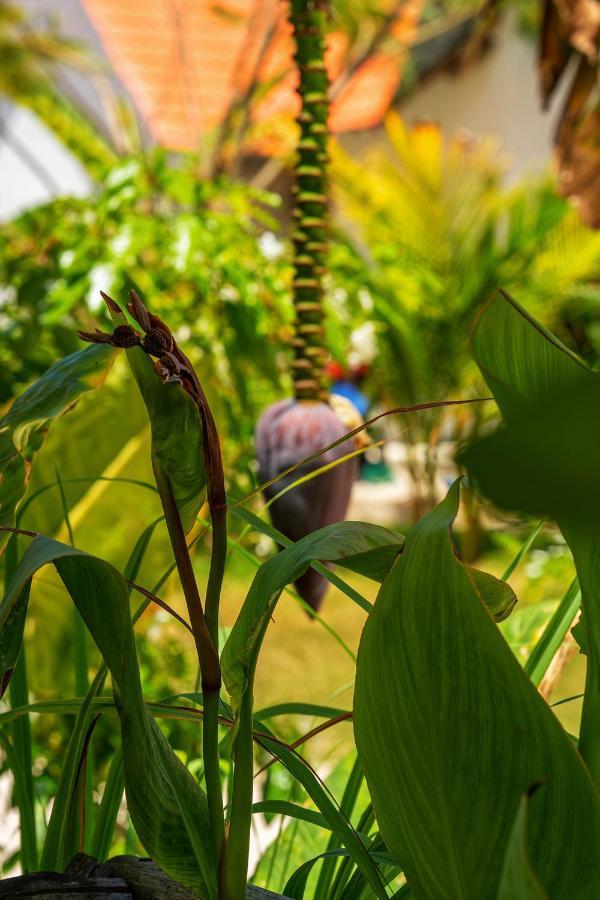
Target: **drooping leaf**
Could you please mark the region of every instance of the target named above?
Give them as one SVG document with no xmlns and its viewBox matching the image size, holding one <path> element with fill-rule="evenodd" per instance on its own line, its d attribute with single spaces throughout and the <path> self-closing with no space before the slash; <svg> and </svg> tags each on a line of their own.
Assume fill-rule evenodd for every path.
<svg viewBox="0 0 600 900">
<path fill-rule="evenodd" d="M 206 798 L 199 786 L 171 748 L 144 703 L 129 605 L 129 589 L 124 576 L 106 562 L 65 545 L 43 537 L 36 537 L 29 546 L 6 591 L 0 610 L 0 614 L 27 605 L 30 582 L 36 572 L 47 563 L 53 563 L 95 641 L 111 673 L 116 704 L 120 720 L 128 810 L 138 835 L 147 852 L 174 878 L 193 887 L 207 900 L 216 897 L 216 876 L 212 867 L 212 852 Z M 0 629 L 0 648 L 6 639 L 7 629 Z M 12 651 L 16 642 L 13 635 L 8 642 Z M 22 613 L 16 620 L 22 634 Z"/>
<path fill-rule="evenodd" d="M 510 585 L 492 575 L 469 566 L 464 567 L 476 591 L 487 608 L 494 621 L 499 622 L 507 618 L 515 607 L 517 599 Z"/>
<path fill-rule="evenodd" d="M 583 614 L 580 627 L 587 652 L 586 683 L 579 748 L 596 782 L 600 786 L 600 583 L 599 578 L 600 488 L 597 459 L 600 442 L 600 377 L 533 319 L 506 293 L 495 298 L 482 312 L 472 337 L 475 358 L 493 392 L 505 420 L 495 432 L 469 445 L 460 457 L 482 491 L 500 507 L 553 516 L 572 550 L 581 589 Z"/>
<path fill-rule="evenodd" d="M 44 433 L 54 418 L 61 415 L 76 403 L 83 394 L 101 384 L 105 377 L 114 351 L 107 346 L 94 346 L 72 354 L 56 363 L 15 401 L 7 413 L 0 421 L 0 524 L 14 527 L 16 511 L 26 491 L 29 478 L 31 458 L 42 442 Z M 0 533 L 0 548 L 6 543 L 7 533 Z"/>
<path fill-rule="evenodd" d="M 242 506 L 233 504 L 230 508 L 231 514 L 243 520 L 256 531 L 270 538 L 281 547 L 288 547 L 292 545 L 292 541 L 276 529 L 268 522 Z M 363 609 L 368 612 L 371 608 L 371 603 L 351 585 L 345 581 L 329 568 L 319 562 L 313 561 L 311 565 L 331 583 Z M 383 546 L 380 551 L 384 554 L 389 551 Z M 398 534 L 398 540 L 402 541 L 403 537 Z"/>
<path fill-rule="evenodd" d="M 556 896 L 596 897 L 600 888 L 600 862 L 597 851 L 600 834 L 600 800 L 576 750 L 519 665 L 490 616 L 468 570 L 455 555 L 449 530 L 457 512 L 459 495 L 456 483 L 444 501 L 409 532 L 403 551 L 385 581 L 364 630 L 358 657 L 354 712 L 356 742 L 381 831 L 391 853 L 399 859 L 414 896 L 443 900 L 495 896 L 500 880 L 502 859 L 522 794 L 540 780 L 545 785 L 531 800 L 529 838 L 530 856 L 542 882 Z"/>
<path fill-rule="evenodd" d="M 202 446 L 202 427 L 198 409 L 190 395 L 178 383 L 163 383 L 150 358 L 140 347 L 132 347 L 126 351 L 128 361 L 148 412 L 152 436 L 152 455 L 168 478 L 172 496 L 176 503 L 184 530 L 187 534 L 193 525 L 206 496 L 206 476 Z M 126 323 L 126 316 L 109 305 L 111 316 L 117 325 Z"/>
<path fill-rule="evenodd" d="M 91 710 L 93 702 L 101 693 L 106 679 L 107 671 L 105 666 L 101 666 L 83 698 L 81 707 L 73 725 L 64 758 L 45 837 L 42 862 L 46 869 L 62 871 L 68 864 L 74 854 L 73 847 L 66 843 L 67 825 L 75 794 L 79 768 L 91 720 Z M 156 526 L 163 519 L 157 519 L 144 529 L 134 546 L 125 569 L 125 578 L 135 579 Z M 118 794 L 119 800 L 123 793 L 122 768 L 111 766 L 112 778 L 121 777 L 120 791 L 111 785 L 109 793 Z M 104 819 L 107 815 L 106 803 L 104 809 Z"/>
<path fill-rule="evenodd" d="M 527 823 L 529 799 L 529 795 L 524 795 L 521 799 L 510 836 L 504 860 L 498 894 L 498 900 L 547 900 L 548 896 L 543 890 L 529 860 L 527 844 Z"/>
<path fill-rule="evenodd" d="M 238 859 L 247 859 L 252 799 L 252 725 L 253 679 L 260 648 L 271 616 L 282 592 L 287 585 L 297 581 L 315 559 L 325 562 L 335 562 L 344 558 L 361 556 L 363 565 L 369 551 L 379 552 L 381 545 L 389 545 L 389 532 L 376 526 L 346 522 L 327 526 L 299 540 L 262 565 L 257 572 L 245 601 L 224 647 L 221 659 L 222 678 L 231 698 L 231 706 L 235 717 L 234 738 L 235 767 L 231 801 L 232 815 L 229 842 L 230 855 L 235 850 Z M 365 873 L 366 878 L 378 897 L 386 897 L 381 881 L 368 855 L 351 828 L 343 827 L 337 834 Z M 297 764 L 294 755 L 285 765 L 292 767 Z M 320 811 L 327 817 L 329 811 L 319 806 Z M 239 880 L 238 866 L 232 876 Z"/>
<path fill-rule="evenodd" d="M 309 567 L 313 560 L 343 563 L 347 558 L 355 565 L 358 558 L 361 572 L 380 574 L 382 561 L 389 558 L 390 547 L 395 547 L 394 555 L 401 549 L 402 536 L 381 527 L 357 522 L 345 522 L 324 527 L 284 549 L 276 556 L 269 560 L 257 571 L 240 613 L 224 647 L 221 662 L 224 682 L 230 695 L 234 711 L 238 710 L 256 662 L 266 628 L 283 589 L 298 579 Z"/>
</svg>

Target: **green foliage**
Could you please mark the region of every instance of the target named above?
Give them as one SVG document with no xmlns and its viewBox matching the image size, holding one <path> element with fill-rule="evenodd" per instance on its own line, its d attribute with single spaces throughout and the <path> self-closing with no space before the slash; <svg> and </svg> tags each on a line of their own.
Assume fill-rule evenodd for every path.
<svg viewBox="0 0 600 900">
<path fill-rule="evenodd" d="M 327 526 L 294 543 L 262 566 L 256 576 L 233 629 L 224 647 L 222 659 L 223 677 L 235 710 L 241 708 L 245 694 L 252 691 L 252 678 L 263 637 L 280 595 L 286 585 L 295 582 L 313 560 L 337 562 L 344 566 L 347 559 L 351 568 L 356 559 L 360 560 L 361 570 L 364 574 L 381 574 L 381 559 L 390 564 L 402 545 L 402 536 L 383 528 L 363 523 L 346 522 Z"/>
<path fill-rule="evenodd" d="M 416 896 L 447 898 L 495 896 L 504 854 L 522 794 L 540 780 L 543 786 L 531 801 L 527 840 L 535 870 L 553 897 L 595 897 L 600 879 L 596 849 L 600 838 L 600 802 L 585 767 L 560 725 L 530 682 L 492 622 L 482 602 L 481 587 L 455 554 L 448 529 L 457 514 L 459 494 L 456 483 L 444 501 L 409 533 L 401 556 L 387 577 L 363 634 L 358 658 L 354 716 L 357 746 L 384 839 L 399 861 Z"/>
<path fill-rule="evenodd" d="M 27 606 L 31 579 L 42 566 L 53 563 L 99 648 L 112 676 L 117 708 L 120 717 L 129 813 L 146 848 L 163 867 L 181 881 L 199 888 L 208 900 L 215 895 L 215 875 L 209 863 L 211 849 L 205 796 L 168 744 L 144 705 L 129 608 L 129 590 L 122 574 L 103 561 L 49 539 L 38 537 L 31 543 L 6 591 L 3 606 L 16 609 Z M 41 864 L 62 868 L 62 834 L 67 824 L 65 816 L 57 821 L 59 833 L 50 832 Z M 2 630 L 2 642 L 10 637 L 11 647 L 16 646 L 11 624 Z M 24 615 L 18 615 L 19 625 L 24 621 Z"/>
<path fill-rule="evenodd" d="M 29 461 L 40 445 L 50 422 L 74 405 L 84 393 L 97 386 L 105 377 L 112 353 L 109 348 L 98 346 L 74 353 L 52 366 L 44 376 L 20 396 L 0 422 L 0 465 L 3 477 L 0 483 L 0 524 L 14 526 L 16 511 L 26 491 L 29 477 Z M 6 532 L 0 539 L 0 547 L 6 541 Z"/>
<path fill-rule="evenodd" d="M 578 333 L 585 322 L 598 317 L 600 261 L 600 234 L 582 227 L 576 212 L 557 196 L 551 178 L 529 178 L 510 190 L 503 188 L 504 167 L 493 142 L 460 136 L 445 144 L 439 127 L 427 122 L 409 130 L 396 115 L 387 120 L 387 141 L 383 146 L 375 144 L 363 158 L 353 159 L 334 145 L 332 171 L 342 212 L 350 220 L 333 252 L 333 268 L 346 293 L 345 307 L 355 311 L 363 307 L 373 320 L 379 351 L 374 363 L 377 376 L 393 403 L 409 403 L 473 390 L 475 374 L 468 350 L 468 336 L 477 312 L 498 287 L 516 288 L 534 313 L 541 313 L 572 340 L 569 325 Z M 590 351 L 589 335 L 584 348 Z"/>
<path fill-rule="evenodd" d="M 159 323 L 136 301 L 137 346 L 127 351 L 151 421 L 158 490 L 199 656 L 202 688 L 162 702 L 146 700 L 133 628 L 146 604 L 131 617 L 127 577 L 136 577 L 159 519 L 149 525 L 132 548 L 124 575 L 104 559 L 46 537 L 36 536 L 16 566 L 17 537 L 11 540 L 6 592 L 0 608 L 0 658 L 6 683 L 23 647 L 31 581 L 37 571 L 52 562 L 103 659 L 86 697 L 28 703 L 26 680 L 19 705 L 0 719 L 3 747 L 20 786 L 18 801 L 32 861 L 37 849 L 31 792 L 6 728 L 36 712 L 60 711 L 77 715 L 42 850 L 42 865 L 61 867 L 79 841 L 102 856 L 108 855 L 124 783 L 129 816 L 143 848 L 171 873 L 205 897 L 242 900 L 252 815 L 290 816 L 294 829 L 321 829 L 312 859 L 297 858 L 291 831 L 278 877 L 285 875 L 290 896 L 303 897 L 312 889 L 316 898 L 389 897 L 388 882 L 399 896 L 537 898 L 595 897 L 600 880 L 595 853 L 600 831 L 600 802 L 587 770 L 599 732 L 595 708 L 592 547 L 585 529 L 594 518 L 588 509 L 565 529 L 578 568 L 587 627 L 588 681 L 581 745 L 579 751 L 535 689 L 579 604 L 576 583 L 567 591 L 523 669 L 495 624 L 511 614 L 517 598 L 506 582 L 462 564 L 455 552 L 449 531 L 458 509 L 458 486 L 404 538 L 394 532 L 356 521 L 330 526 L 292 543 L 238 502 L 232 509 L 250 528 L 274 539 L 284 549 L 260 566 L 219 658 L 211 625 L 218 620 L 226 536 L 222 503 L 213 504 L 220 482 L 217 437 L 192 366 L 163 322 L 160 346 L 153 343 L 152 330 Z M 358 658 L 354 719 L 359 761 L 347 776 L 338 802 L 298 751 L 269 726 L 280 713 L 325 716 L 320 732 L 350 715 L 332 704 L 283 704 L 257 715 L 253 708 L 253 682 L 262 644 L 281 592 L 311 565 L 337 582 L 368 616 Z M 474 337 L 475 354 L 508 420 L 503 432 L 522 440 L 523 413 L 541 428 L 531 397 L 555 401 L 565 381 L 587 397 L 581 376 L 595 384 L 597 376 L 507 300 L 498 300 L 480 318 Z M 121 747 L 113 759 L 94 826 L 83 830 L 72 821 L 78 797 L 87 803 L 81 771 L 96 720 L 117 712 Z M 207 473 L 212 527 L 211 561 L 204 604 L 183 531 L 195 524 Z M 202 760 L 186 755 L 202 774 L 202 788 L 155 717 L 196 722 L 203 720 Z M 255 745 L 289 772 L 294 788 L 254 804 Z M 24 516 L 51 490 L 63 500 L 60 513 L 44 513 L 55 530 L 66 517 L 72 539 L 73 519 L 67 494 L 70 480 L 48 467 L 52 485 L 37 485 L 20 509 Z M 383 583 L 374 608 L 356 589 L 322 566 L 330 561 Z M 55 403 L 57 365 L 30 390 L 45 422 L 49 409 L 64 410 L 64 389 Z M 589 428 L 574 402 L 578 454 L 588 480 Z M 512 576 L 540 533 L 537 525 L 506 569 Z M 67 367 L 78 394 L 85 352 Z M 560 514 L 572 508 L 565 499 L 540 511 Z M 128 489 L 158 497 L 144 482 L 133 479 Z M 539 781 L 542 786 L 529 798 L 527 825 L 521 798 Z M 181 492 L 182 504 L 175 503 L 176 485 L 194 483 L 194 490 Z M 112 677 L 113 699 L 102 694 L 107 669 Z M 543 446 L 551 467 L 560 465 L 547 440 Z M 136 418 L 117 445 L 140 432 Z M 172 563 L 146 598 L 152 598 L 174 567 Z M 131 386 L 116 366 L 117 391 Z M 219 665 L 227 694 L 218 695 Z M 363 770 L 372 802 L 364 803 Z M 35 465 L 56 439 L 52 432 Z M 229 827 L 223 828 L 225 788 Z M 85 407 L 72 415 L 87 421 Z M 514 364 L 515 346 L 525 362 Z M 90 501 L 79 493 L 78 507 Z M 560 437 L 558 457 L 566 455 Z"/>
<path fill-rule="evenodd" d="M 503 414 L 506 423 L 494 433 L 467 449 L 462 458 L 485 492 L 500 506 L 548 513 L 556 519 L 572 551 L 581 587 L 586 652 L 588 656 L 586 690 L 581 731 L 581 751 L 596 782 L 600 780 L 600 738 L 597 730 L 600 714 L 600 617 L 598 609 L 597 555 L 598 503 L 595 451 L 598 441 L 596 418 L 588 412 L 597 408 L 600 391 L 600 377 L 544 329 L 508 296 L 499 296 L 484 310 L 474 334 L 474 354 Z"/>
<path fill-rule="evenodd" d="M 191 155 L 173 159 L 158 151 L 146 157 L 127 159 L 115 166 L 90 199 L 62 198 L 26 213 L 0 229 L 0 283 L 3 287 L 0 362 L 3 372 L 0 401 L 5 403 L 61 356 L 77 349 L 76 329 L 91 331 L 100 303 L 99 288 L 119 297 L 133 287 L 153 300 L 153 312 L 169 321 L 177 337 L 186 341 L 222 427 L 226 452 L 240 478 L 246 478 L 252 457 L 251 441 L 256 418 L 266 404 L 280 395 L 286 360 L 280 349 L 290 336 L 289 284 L 292 272 L 273 234 L 264 241 L 260 232 L 275 225 L 266 211 L 276 203 L 274 196 L 220 179 L 210 182 L 199 178 L 197 159 Z"/>
</svg>

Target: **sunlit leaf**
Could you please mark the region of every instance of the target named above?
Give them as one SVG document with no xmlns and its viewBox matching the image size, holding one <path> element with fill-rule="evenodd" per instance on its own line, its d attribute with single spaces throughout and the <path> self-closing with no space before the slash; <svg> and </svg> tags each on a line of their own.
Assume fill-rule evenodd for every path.
<svg viewBox="0 0 600 900">
<path fill-rule="evenodd" d="M 107 373 L 113 350 L 105 346 L 94 346 L 72 354 L 56 363 L 18 398 L 0 422 L 0 524 L 14 526 L 17 508 L 25 493 L 28 484 L 31 459 L 43 440 L 44 434 L 52 420 L 64 413 L 76 403 L 83 394 L 101 384 Z M 6 543 L 7 533 L 0 533 L 0 548 Z"/>
<path fill-rule="evenodd" d="M 106 562 L 50 539 L 38 537 L 30 544 L 6 591 L 0 611 L 26 607 L 31 579 L 42 566 L 52 562 L 95 641 L 111 673 L 116 705 L 120 720 L 128 810 L 137 833 L 144 847 L 157 863 L 176 879 L 197 889 L 202 897 L 213 898 L 216 892 L 206 798 L 196 781 L 174 753 L 144 703 L 129 605 L 129 588 L 123 575 Z M 7 630 L 4 626 L 0 631 L 0 648 L 6 639 Z M 21 633 L 24 614 L 16 619 Z M 12 651 L 16 645 L 14 635 L 9 642 Z"/>
</svg>

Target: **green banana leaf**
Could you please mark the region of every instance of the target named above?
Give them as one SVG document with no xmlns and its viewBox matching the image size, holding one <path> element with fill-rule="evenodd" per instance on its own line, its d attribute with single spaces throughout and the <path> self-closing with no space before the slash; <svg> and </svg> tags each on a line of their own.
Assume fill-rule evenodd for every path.
<svg viewBox="0 0 600 900">
<path fill-rule="evenodd" d="M 206 494 L 206 476 L 203 451 L 203 431 L 198 408 L 188 393 L 178 383 L 163 383 L 149 356 L 138 346 L 125 351 L 131 370 L 136 381 L 148 413 L 151 427 L 153 460 L 167 477 L 172 495 L 177 506 L 185 533 L 191 529 L 205 500 Z M 126 316 L 109 305 L 112 320 L 118 325 L 127 324 Z"/>
<path fill-rule="evenodd" d="M 473 337 L 473 353 L 503 413 L 504 422 L 495 432 L 469 445 L 459 457 L 482 492 L 500 507 L 554 517 L 572 551 L 582 593 L 582 641 L 587 651 L 587 670 L 579 748 L 595 780 L 600 785 L 600 549 L 600 482 L 597 451 L 600 444 L 600 376 L 560 343 L 506 294 L 501 294 L 486 307 L 478 320 Z"/>
<path fill-rule="evenodd" d="M 144 704 L 129 605 L 129 588 L 123 575 L 107 563 L 74 548 L 40 536 L 31 542 L 8 586 L 0 608 L 0 659 L 14 666 L 14 653 L 21 639 L 31 580 L 37 571 L 46 564 L 53 564 L 97 645 L 111 673 L 117 709 L 120 719 L 128 811 L 141 842 L 152 858 L 177 880 L 192 887 L 206 900 L 216 898 L 216 875 L 212 866 L 212 851 L 206 797 L 195 780 L 171 748 Z"/>
<path fill-rule="evenodd" d="M 535 782 L 543 785 L 531 800 L 529 824 L 530 857 L 540 880 L 552 898 L 574 897 L 591 900 L 600 893 L 600 799 L 575 747 L 519 665 L 486 608 L 477 580 L 455 555 L 450 530 L 458 509 L 459 483 L 454 484 L 445 500 L 410 531 L 400 556 L 385 581 L 364 629 L 358 656 L 354 708 L 355 739 L 380 828 L 390 852 L 400 861 L 414 897 L 444 900 L 497 897 L 502 864 L 521 797 Z"/>
<path fill-rule="evenodd" d="M 27 490 L 32 457 L 42 444 L 45 434 L 52 420 L 66 412 L 87 392 L 99 386 L 106 376 L 114 352 L 111 347 L 96 345 L 69 355 L 55 364 L 14 402 L 7 413 L 0 421 L 0 525 L 14 526 L 16 511 Z M 0 549 L 5 545 L 8 535 L 0 532 Z"/>
</svg>

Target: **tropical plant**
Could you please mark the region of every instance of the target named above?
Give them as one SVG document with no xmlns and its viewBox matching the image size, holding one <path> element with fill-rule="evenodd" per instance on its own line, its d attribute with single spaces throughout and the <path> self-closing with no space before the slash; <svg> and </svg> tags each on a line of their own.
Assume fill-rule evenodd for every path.
<svg viewBox="0 0 600 900">
<path fill-rule="evenodd" d="M 75 328 L 89 329 L 98 311 L 98 287 L 117 292 L 134 287 L 157 296 L 156 313 L 169 315 L 175 333 L 191 341 L 210 396 L 223 423 L 228 452 L 239 456 L 238 473 L 248 483 L 253 456 L 252 433 L 259 411 L 275 396 L 276 387 L 285 377 L 285 358 L 281 350 L 290 333 L 290 313 L 287 303 L 288 262 L 273 232 L 274 224 L 269 212 L 277 201 L 274 196 L 222 180 L 208 182 L 198 178 L 196 158 L 181 156 L 177 165 L 159 150 L 147 158 L 128 159 L 115 168 L 92 199 L 63 198 L 30 211 L 3 226 L 0 236 L 2 297 L 0 358 L 3 372 L 0 402 L 6 402 L 62 355 L 76 350 Z M 121 436 L 132 437 L 127 422 Z"/>
<path fill-rule="evenodd" d="M 300 98 L 298 156 L 295 164 L 293 253 L 294 357 L 291 363 L 294 397 L 272 405 L 263 412 L 256 428 L 256 446 L 260 481 L 267 483 L 265 490 L 273 523 L 288 537 L 297 540 L 324 526 L 345 518 L 357 469 L 352 444 L 339 441 L 348 429 L 330 403 L 325 364 L 328 355 L 325 339 L 323 295 L 328 247 L 328 220 L 329 188 L 327 175 L 328 123 L 329 110 L 324 21 L 327 2 L 308 4 L 292 0 L 290 16 L 294 31 L 299 79 L 298 92 Z M 295 583 L 300 594 L 313 610 L 319 610 L 327 585 L 325 578 L 309 570 Z M 308 476 L 323 464 L 331 468 L 316 481 L 309 479 L 292 493 L 286 490 L 290 482 L 286 472 L 330 444 L 336 445 L 323 456 L 304 464 L 299 474 Z"/>
<path fill-rule="evenodd" d="M 112 334 L 97 332 L 83 335 L 100 346 L 74 354 L 57 364 L 13 406 L 5 424 L 6 443 L 2 503 L 5 536 L 14 530 L 15 512 L 25 492 L 27 444 L 51 417 L 70 405 L 89 385 L 89 376 L 107 364 L 115 346 L 125 348 L 151 421 L 153 470 L 185 598 L 201 670 L 205 795 L 166 742 L 143 701 L 130 612 L 128 579 L 112 566 L 71 546 L 38 535 L 17 565 L 13 535 L 7 560 L 7 586 L 2 608 L 0 652 L 4 690 L 13 675 L 22 688 L 25 674 L 21 646 L 31 580 L 40 567 L 52 562 L 105 660 L 79 705 L 79 709 L 46 835 L 40 863 L 46 867 L 62 868 L 83 839 L 75 805 L 82 770 L 81 761 L 95 713 L 105 705 L 101 693 L 108 671 L 112 678 L 115 707 L 121 721 L 124 771 L 115 765 L 103 808 L 92 841 L 96 847 L 111 815 L 113 827 L 122 790 L 117 787 L 124 776 L 130 815 L 142 844 L 167 871 L 206 897 L 244 897 L 252 797 L 252 743 L 258 729 L 265 747 L 277 756 L 288 753 L 287 764 L 312 795 L 322 797 L 328 821 L 340 830 L 372 884 L 380 884 L 374 863 L 305 764 L 252 719 L 252 677 L 265 628 L 280 592 L 307 569 L 316 555 L 380 579 L 400 545 L 400 536 L 380 528 L 352 524 L 326 528 L 293 545 L 261 568 L 219 661 L 218 649 L 218 607 L 227 547 L 226 501 L 219 443 L 212 415 L 192 366 L 163 322 L 148 312 L 134 292 L 130 309 L 134 328 L 115 302 L 106 298 L 116 326 Z M 213 537 L 205 604 L 201 602 L 185 536 L 193 525 L 207 494 Z M 3 744 L 18 775 L 18 794 L 24 840 L 23 863 L 35 869 L 37 856 L 30 777 L 18 761 L 21 757 L 3 729 Z M 220 722 L 234 729 L 232 794 L 227 842 L 224 835 L 219 743 Z M 128 570 L 133 572 L 152 532 L 146 531 L 134 549 Z M 221 668 L 229 692 L 231 707 L 220 700 Z M 17 722 L 14 744 L 21 738 Z M 155 595 L 145 590 L 147 604 Z"/>
<path fill-rule="evenodd" d="M 289 878 L 283 894 L 301 899 L 317 866 L 314 896 L 481 897 L 594 898 L 600 885 L 596 848 L 600 833 L 600 801 L 595 784 L 597 739 L 592 529 L 596 497 L 589 489 L 585 507 L 578 485 L 590 485 L 589 420 L 580 415 L 597 378 L 511 302 L 497 299 L 480 318 L 475 334 L 474 353 L 508 421 L 503 431 L 468 450 L 465 460 L 488 491 L 496 488 L 486 473 L 501 457 L 514 473 L 514 452 L 531 451 L 532 437 L 555 425 L 545 417 L 562 413 L 566 390 L 574 409 L 565 438 L 551 454 L 533 456 L 507 502 L 556 516 L 573 550 L 582 584 L 588 676 L 579 750 L 535 688 L 573 618 L 579 597 L 570 590 L 522 670 L 495 623 L 510 615 L 517 600 L 507 583 L 463 564 L 456 554 L 448 531 L 457 513 L 460 484 L 404 538 L 395 532 L 362 523 L 328 525 L 293 544 L 242 506 L 226 500 L 218 434 L 195 370 L 164 322 L 148 312 L 134 292 L 127 311 L 106 296 L 115 329 L 83 334 L 96 345 L 60 361 L 16 401 L 4 423 L 2 502 L 7 583 L 0 611 L 0 656 L 3 686 L 10 682 L 12 707 L 0 717 L 2 745 L 15 778 L 22 826 L 24 867 L 62 868 L 79 847 L 108 857 L 124 784 L 129 815 L 143 847 L 166 871 L 204 897 L 243 898 L 252 813 L 282 814 L 331 833 L 330 841 Z M 95 384 L 118 348 L 124 348 L 151 422 L 153 470 L 198 656 L 202 690 L 157 703 L 143 698 L 133 627 L 146 604 L 163 600 L 134 581 L 156 521 L 143 531 L 124 570 L 72 546 L 15 526 L 26 489 L 25 457 L 32 459 L 49 422 Z M 359 650 L 353 715 L 358 754 L 338 805 L 305 760 L 267 724 L 293 706 L 254 711 L 253 684 L 262 643 L 282 591 L 312 565 L 370 612 Z M 103 657 L 98 673 L 76 698 L 29 704 L 23 643 L 32 578 L 45 566 L 52 564 L 82 620 Z M 226 556 L 228 510 L 276 539 L 283 550 L 260 567 L 220 654 L 217 650 L 220 588 Z M 58 706 L 76 717 L 39 858 L 33 784 L 27 754 L 27 725 L 31 712 Z M 98 717 L 117 713 L 121 740 L 97 810 L 89 801 L 85 758 Z M 254 744 L 287 768 L 312 802 L 309 807 L 293 792 L 253 804 Z M 188 771 L 156 722 L 163 714 L 202 723 L 202 786 Z M 201 602 L 188 541 L 206 496 L 213 536 L 205 601 Z M 322 565 L 330 561 L 383 583 L 374 606 Z M 577 434 L 576 489 L 549 494 L 547 483 L 570 458 L 564 447 Z M 349 711 L 299 705 L 304 712 L 325 716 L 328 728 L 350 717 Z M 142 607 L 130 615 L 130 588 L 145 594 Z M 113 695 L 103 692 L 110 672 Z M 29 545 L 19 559 L 17 542 Z M 369 796 L 361 788 L 364 770 Z"/>
<path fill-rule="evenodd" d="M 387 118 L 387 141 L 355 161 L 337 145 L 333 146 L 332 172 L 339 209 L 337 240 L 333 246 L 332 267 L 341 288 L 340 312 L 356 316 L 361 309 L 373 320 L 377 349 L 371 377 L 390 406 L 480 392 L 480 382 L 468 352 L 468 334 L 478 311 L 500 286 L 519 292 L 534 313 L 545 317 L 571 345 L 594 357 L 593 322 L 598 319 L 600 243 L 597 233 L 583 227 L 576 212 L 557 196 L 551 177 L 528 178 L 510 190 L 502 187 L 505 169 L 494 141 L 457 135 L 446 143 L 438 126 L 424 122 L 409 129 L 396 114 Z M 432 413 L 410 424 L 412 443 L 424 442 L 431 449 L 443 432 L 438 413 Z M 424 477 L 419 465 L 415 465 L 416 478 Z"/>
</svg>

